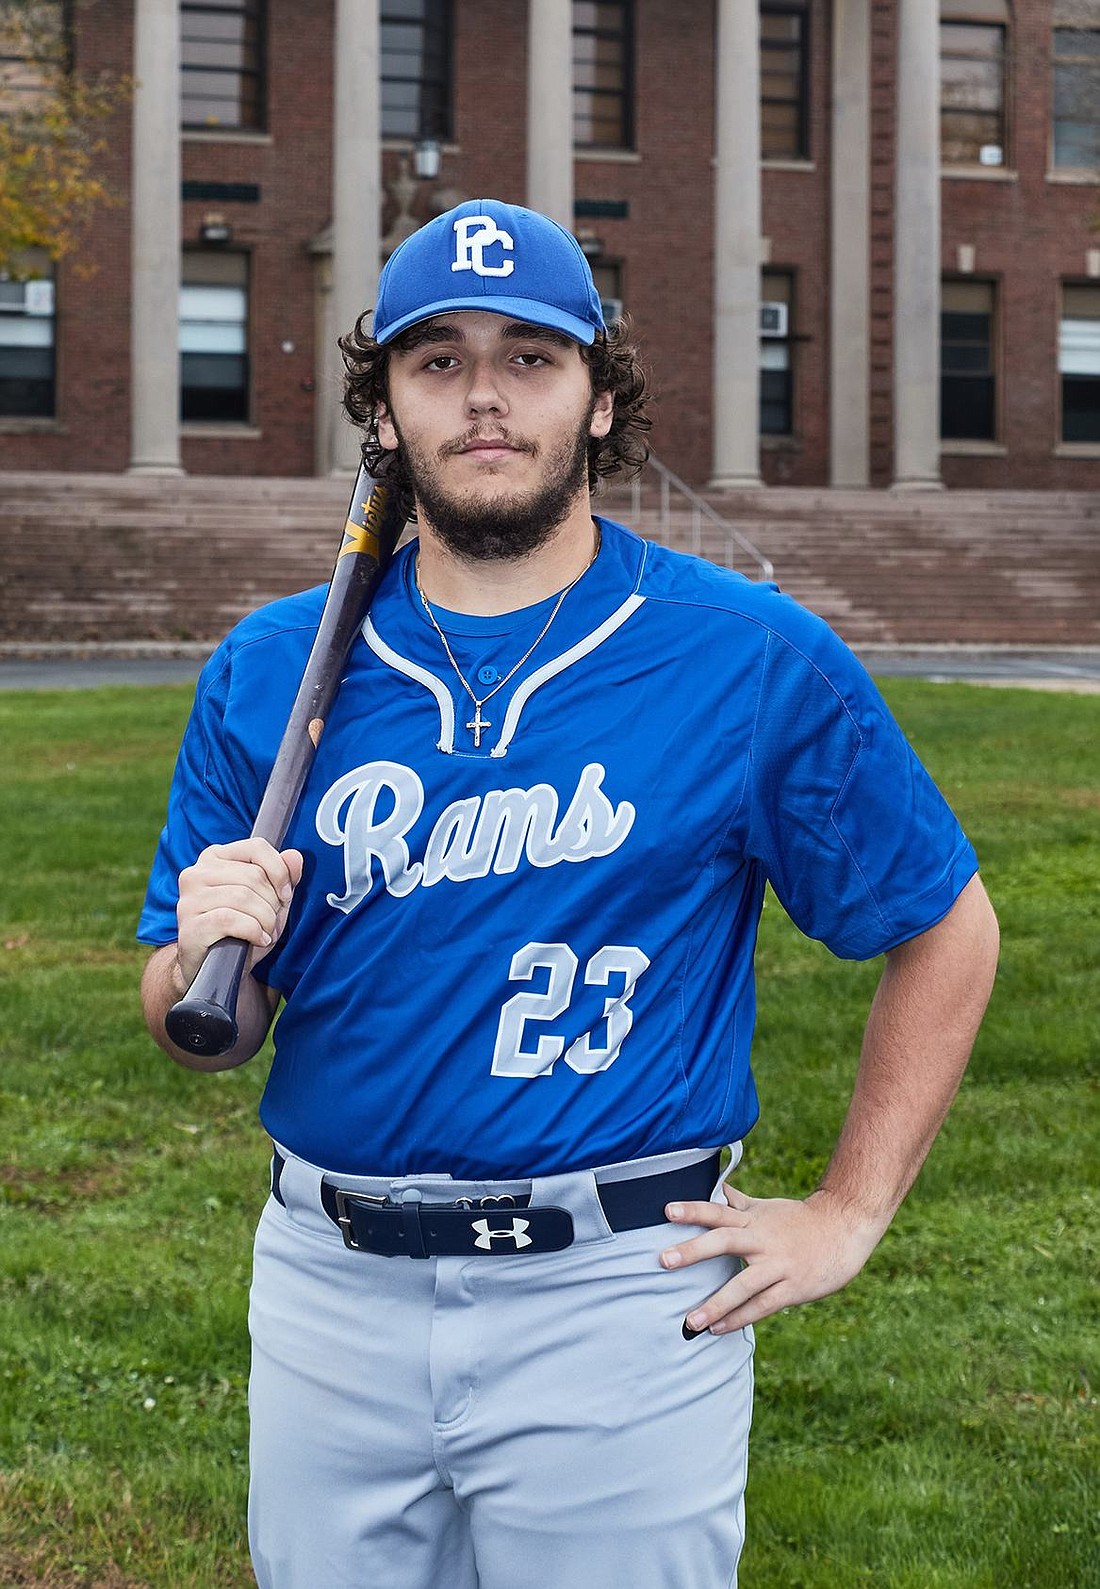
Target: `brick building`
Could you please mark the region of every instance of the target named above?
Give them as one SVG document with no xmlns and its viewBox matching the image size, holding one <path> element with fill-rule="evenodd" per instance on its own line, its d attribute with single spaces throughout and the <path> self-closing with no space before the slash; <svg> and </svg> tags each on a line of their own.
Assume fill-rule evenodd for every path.
<svg viewBox="0 0 1100 1589">
<path fill-rule="evenodd" d="M 571 225 L 591 258 L 603 296 L 630 312 L 660 393 L 654 450 L 687 480 L 735 485 L 934 485 L 1085 490 L 1100 486 L 1100 0 L 832 0 L 311 0 L 41 0 L 57 16 L 75 71 L 132 73 L 137 86 L 112 119 L 104 175 L 122 202 L 99 210 L 78 261 L 28 260 L 39 280 L 0 279 L 0 469 L 313 476 L 348 464 L 352 439 L 340 418 L 334 338 L 371 299 L 380 259 L 414 226 L 463 198 L 485 193 L 537 206 Z M 20 36 L 13 5 L 0 6 L 0 114 L 55 69 Z M 438 172 L 417 177 L 413 157 L 430 164 L 437 144 Z"/>
</svg>

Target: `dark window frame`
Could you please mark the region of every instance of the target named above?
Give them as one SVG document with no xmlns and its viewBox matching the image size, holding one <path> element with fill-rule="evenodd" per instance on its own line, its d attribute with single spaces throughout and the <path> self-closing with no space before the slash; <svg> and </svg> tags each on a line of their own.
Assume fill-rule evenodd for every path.
<svg viewBox="0 0 1100 1589">
<path fill-rule="evenodd" d="M 426 38 L 429 27 L 437 27 L 439 51 L 445 65 L 441 78 L 411 77 L 386 71 L 386 50 L 380 48 L 380 73 L 382 136 L 387 139 L 415 142 L 426 138 L 448 143 L 454 136 L 454 0 L 425 0 L 425 8 L 435 14 L 418 18 L 386 15 L 385 0 L 381 0 L 380 25 L 417 30 Z M 426 107 L 423 93 L 418 95 L 417 114 L 418 127 L 415 133 L 386 127 L 385 87 L 387 83 L 416 84 L 421 91 L 430 87 L 439 97 Z M 428 52 L 421 50 L 421 61 Z"/>
<path fill-rule="evenodd" d="M 7 350 L 21 345 L 0 342 L 0 423 L 10 420 L 55 420 L 58 412 L 57 335 L 58 316 L 56 267 L 51 264 L 49 276 L 23 277 L 4 274 L 5 281 L 21 282 L 24 288 L 29 280 L 48 279 L 53 287 L 52 309 L 49 316 L 30 316 L 24 308 L 20 313 L 0 308 L 0 323 L 8 319 L 49 320 L 50 328 L 48 374 L 31 377 L 4 374 L 3 363 Z M 42 390 L 39 399 L 19 404 L 15 399 L 15 392 L 29 384 Z"/>
<path fill-rule="evenodd" d="M 243 394 L 242 412 L 232 414 L 202 414 L 188 413 L 187 392 L 204 389 L 187 385 L 184 380 L 184 351 L 179 349 L 179 424 L 186 426 L 222 425 L 246 428 L 253 424 L 254 401 L 253 384 L 254 368 L 252 356 L 253 336 L 252 324 L 254 259 L 251 251 L 242 249 L 188 248 L 183 250 L 184 258 L 195 259 L 231 256 L 243 260 L 245 306 L 244 321 L 244 352 L 239 356 L 243 365 L 243 383 L 226 389 Z M 181 262 L 181 286 L 217 286 L 237 284 L 185 280 Z"/>
<path fill-rule="evenodd" d="M 758 432 L 761 439 L 771 438 L 781 442 L 796 440 L 798 435 L 796 419 L 796 349 L 799 339 L 796 328 L 796 318 L 798 298 L 798 271 L 792 267 L 768 265 L 762 269 L 760 277 L 760 305 L 774 300 L 768 298 L 766 286 L 768 278 L 784 278 L 786 285 L 787 327 L 785 337 L 764 336 L 761 328 L 759 377 L 760 381 Z M 765 370 L 763 363 L 764 347 L 778 345 L 785 347 L 787 362 L 785 370 Z M 785 429 L 764 425 L 765 407 L 780 405 L 784 406 L 786 423 Z M 765 388 L 777 386 L 775 380 L 765 380 L 765 377 L 783 376 L 782 391 L 777 395 L 771 395 Z"/>
<path fill-rule="evenodd" d="M 944 46 L 945 30 L 964 27 L 983 27 L 1001 34 L 1000 62 L 1001 66 L 1001 99 L 999 112 L 1002 158 L 1000 166 L 993 169 L 1005 169 L 1011 166 L 1011 147 L 1012 129 L 1009 111 L 1010 86 L 1012 78 L 1012 41 L 1010 29 L 1007 23 L 980 17 L 968 18 L 958 15 L 939 18 L 940 62 L 947 53 Z M 941 164 L 951 169 L 981 165 L 980 160 L 964 161 L 947 161 L 943 156 L 944 142 L 943 129 L 945 116 L 958 113 L 956 108 L 948 109 L 943 102 L 941 74 L 941 93 L 939 115 Z M 984 59 L 985 57 L 968 56 L 965 52 L 957 52 L 953 58 L 966 59 Z"/>
<path fill-rule="evenodd" d="M 579 36 L 618 39 L 622 45 L 622 85 L 616 89 L 590 88 L 577 84 L 574 60 L 573 103 L 573 146 L 577 149 L 596 152 L 611 149 L 634 150 L 636 133 L 635 94 L 636 81 L 634 11 L 632 0 L 600 0 L 604 4 L 617 6 L 621 25 L 616 31 L 608 28 L 578 26 L 574 18 L 571 31 L 573 40 Z M 621 108 L 621 140 L 613 143 L 577 138 L 576 96 L 581 92 L 619 101 Z"/>
<path fill-rule="evenodd" d="M 761 18 L 765 14 L 797 17 L 801 25 L 798 42 L 799 62 L 797 97 L 795 101 L 765 95 L 762 85 L 760 99 L 761 135 L 761 163 L 794 161 L 807 162 L 811 160 L 810 140 L 811 28 L 810 10 L 804 0 L 764 0 L 760 7 Z M 764 107 L 768 104 L 786 105 L 797 103 L 798 125 L 795 152 L 767 153 L 764 148 Z M 765 39 L 761 31 L 760 46 L 760 73 L 763 81 L 765 50 L 778 48 Z"/>
<path fill-rule="evenodd" d="M 1056 364 L 1058 385 L 1057 404 L 1057 444 L 1061 446 L 1094 446 L 1100 442 L 1100 374 L 1093 376 L 1067 376 Z M 1097 394 L 1095 436 L 1066 437 L 1066 379 L 1095 382 Z M 1065 278 L 1059 282 L 1059 294 L 1057 328 L 1059 364 L 1061 348 L 1061 329 L 1066 317 L 1066 291 L 1085 289 L 1096 294 L 1100 305 L 1100 282 L 1095 279 Z M 1100 322 L 1100 312 L 1096 317 Z"/>
<path fill-rule="evenodd" d="M 1100 170 L 1100 51 L 1075 57 L 1060 55 L 1058 49 L 1058 35 L 1094 34 L 1100 39 L 1100 28 L 1076 28 L 1053 26 L 1051 32 L 1050 163 L 1053 171 L 1086 171 L 1094 173 Z M 1074 118 L 1057 116 L 1057 75 L 1059 67 L 1068 65 L 1091 67 L 1095 75 L 1094 94 L 1094 114 L 1089 122 L 1081 122 Z M 1096 146 L 1096 158 L 1086 165 L 1058 160 L 1058 127 L 1060 123 L 1067 125 L 1087 125 L 1093 128 L 1093 140 Z"/>
<path fill-rule="evenodd" d="M 236 0 L 230 5 L 210 5 L 201 0 L 180 0 L 181 35 L 185 16 L 203 13 L 254 17 L 256 26 L 255 67 L 190 65 L 181 59 L 186 41 L 181 38 L 180 105 L 181 130 L 188 132 L 225 133 L 261 133 L 266 131 L 268 123 L 267 42 L 267 0 Z M 188 72 L 223 74 L 228 79 L 252 79 L 255 84 L 255 121 L 220 122 L 213 124 L 206 120 L 188 121 L 186 117 Z"/>
<path fill-rule="evenodd" d="M 42 82 L 37 89 L 27 89 L 31 94 L 48 88 L 50 75 L 45 68 L 56 66 L 59 80 L 71 76 L 75 62 L 74 0 L 56 0 L 59 13 L 61 51 L 58 56 L 23 53 L 0 54 L 0 62 L 33 62 L 43 67 Z M 24 114 L 17 110 L 18 115 Z"/>
<path fill-rule="evenodd" d="M 945 335 L 944 318 L 946 314 L 967 312 L 941 308 L 940 343 L 940 443 L 948 448 L 953 444 L 979 443 L 998 446 L 1002 437 L 1001 280 L 995 276 L 944 275 L 941 286 L 970 285 L 988 288 L 990 293 L 989 332 L 987 339 L 954 337 L 949 340 Z M 984 409 L 989 415 L 989 434 L 947 434 L 944 419 L 955 404 L 948 401 L 948 381 L 958 384 L 956 395 L 961 396 L 970 382 L 972 391 L 981 382 L 989 390 Z M 988 367 L 980 370 L 947 370 L 943 351 L 947 345 L 957 348 L 988 347 Z"/>
</svg>

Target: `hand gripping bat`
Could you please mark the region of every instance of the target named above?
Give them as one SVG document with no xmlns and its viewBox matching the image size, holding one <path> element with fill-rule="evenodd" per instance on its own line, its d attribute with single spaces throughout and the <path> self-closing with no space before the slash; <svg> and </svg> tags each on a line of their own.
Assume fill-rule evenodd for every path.
<svg viewBox="0 0 1100 1589">
<path fill-rule="evenodd" d="M 397 494 L 390 485 L 373 480 L 362 465 L 357 475 L 340 548 L 317 631 L 251 834 L 279 849 L 297 805 L 352 643 L 400 537 L 404 521 L 397 508 Z M 211 946 L 187 994 L 166 1013 L 165 1027 L 175 1046 L 209 1057 L 225 1053 L 237 1040 L 236 1008 L 241 981 L 251 944 L 226 937 Z"/>
</svg>

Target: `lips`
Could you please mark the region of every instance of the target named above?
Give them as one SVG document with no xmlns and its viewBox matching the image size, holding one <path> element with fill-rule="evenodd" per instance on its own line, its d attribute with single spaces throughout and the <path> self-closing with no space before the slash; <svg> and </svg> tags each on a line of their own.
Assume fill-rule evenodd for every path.
<svg viewBox="0 0 1100 1589">
<path fill-rule="evenodd" d="M 502 436 L 474 436 L 453 443 L 442 450 L 442 456 L 468 456 L 487 461 L 493 461 L 520 454 L 534 453 L 536 449 L 531 443 Z"/>
<path fill-rule="evenodd" d="M 462 455 L 470 456 L 488 461 L 494 461 L 517 453 L 519 450 L 508 443 L 501 441 L 485 441 L 471 444 L 461 449 Z"/>
</svg>

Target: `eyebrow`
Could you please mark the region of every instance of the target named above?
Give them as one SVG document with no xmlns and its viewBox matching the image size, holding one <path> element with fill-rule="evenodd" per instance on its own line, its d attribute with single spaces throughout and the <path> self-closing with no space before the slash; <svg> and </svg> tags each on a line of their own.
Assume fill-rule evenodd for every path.
<svg viewBox="0 0 1100 1589">
<path fill-rule="evenodd" d="M 396 338 L 393 345 L 394 351 L 410 354 L 423 345 L 454 341 L 461 342 L 466 340 L 461 328 L 454 323 L 443 320 L 429 320 L 413 327 Z M 535 325 L 531 323 L 511 321 L 505 325 L 501 336 L 511 341 L 540 341 L 564 348 L 577 345 L 568 336 L 551 328 Z"/>
</svg>

